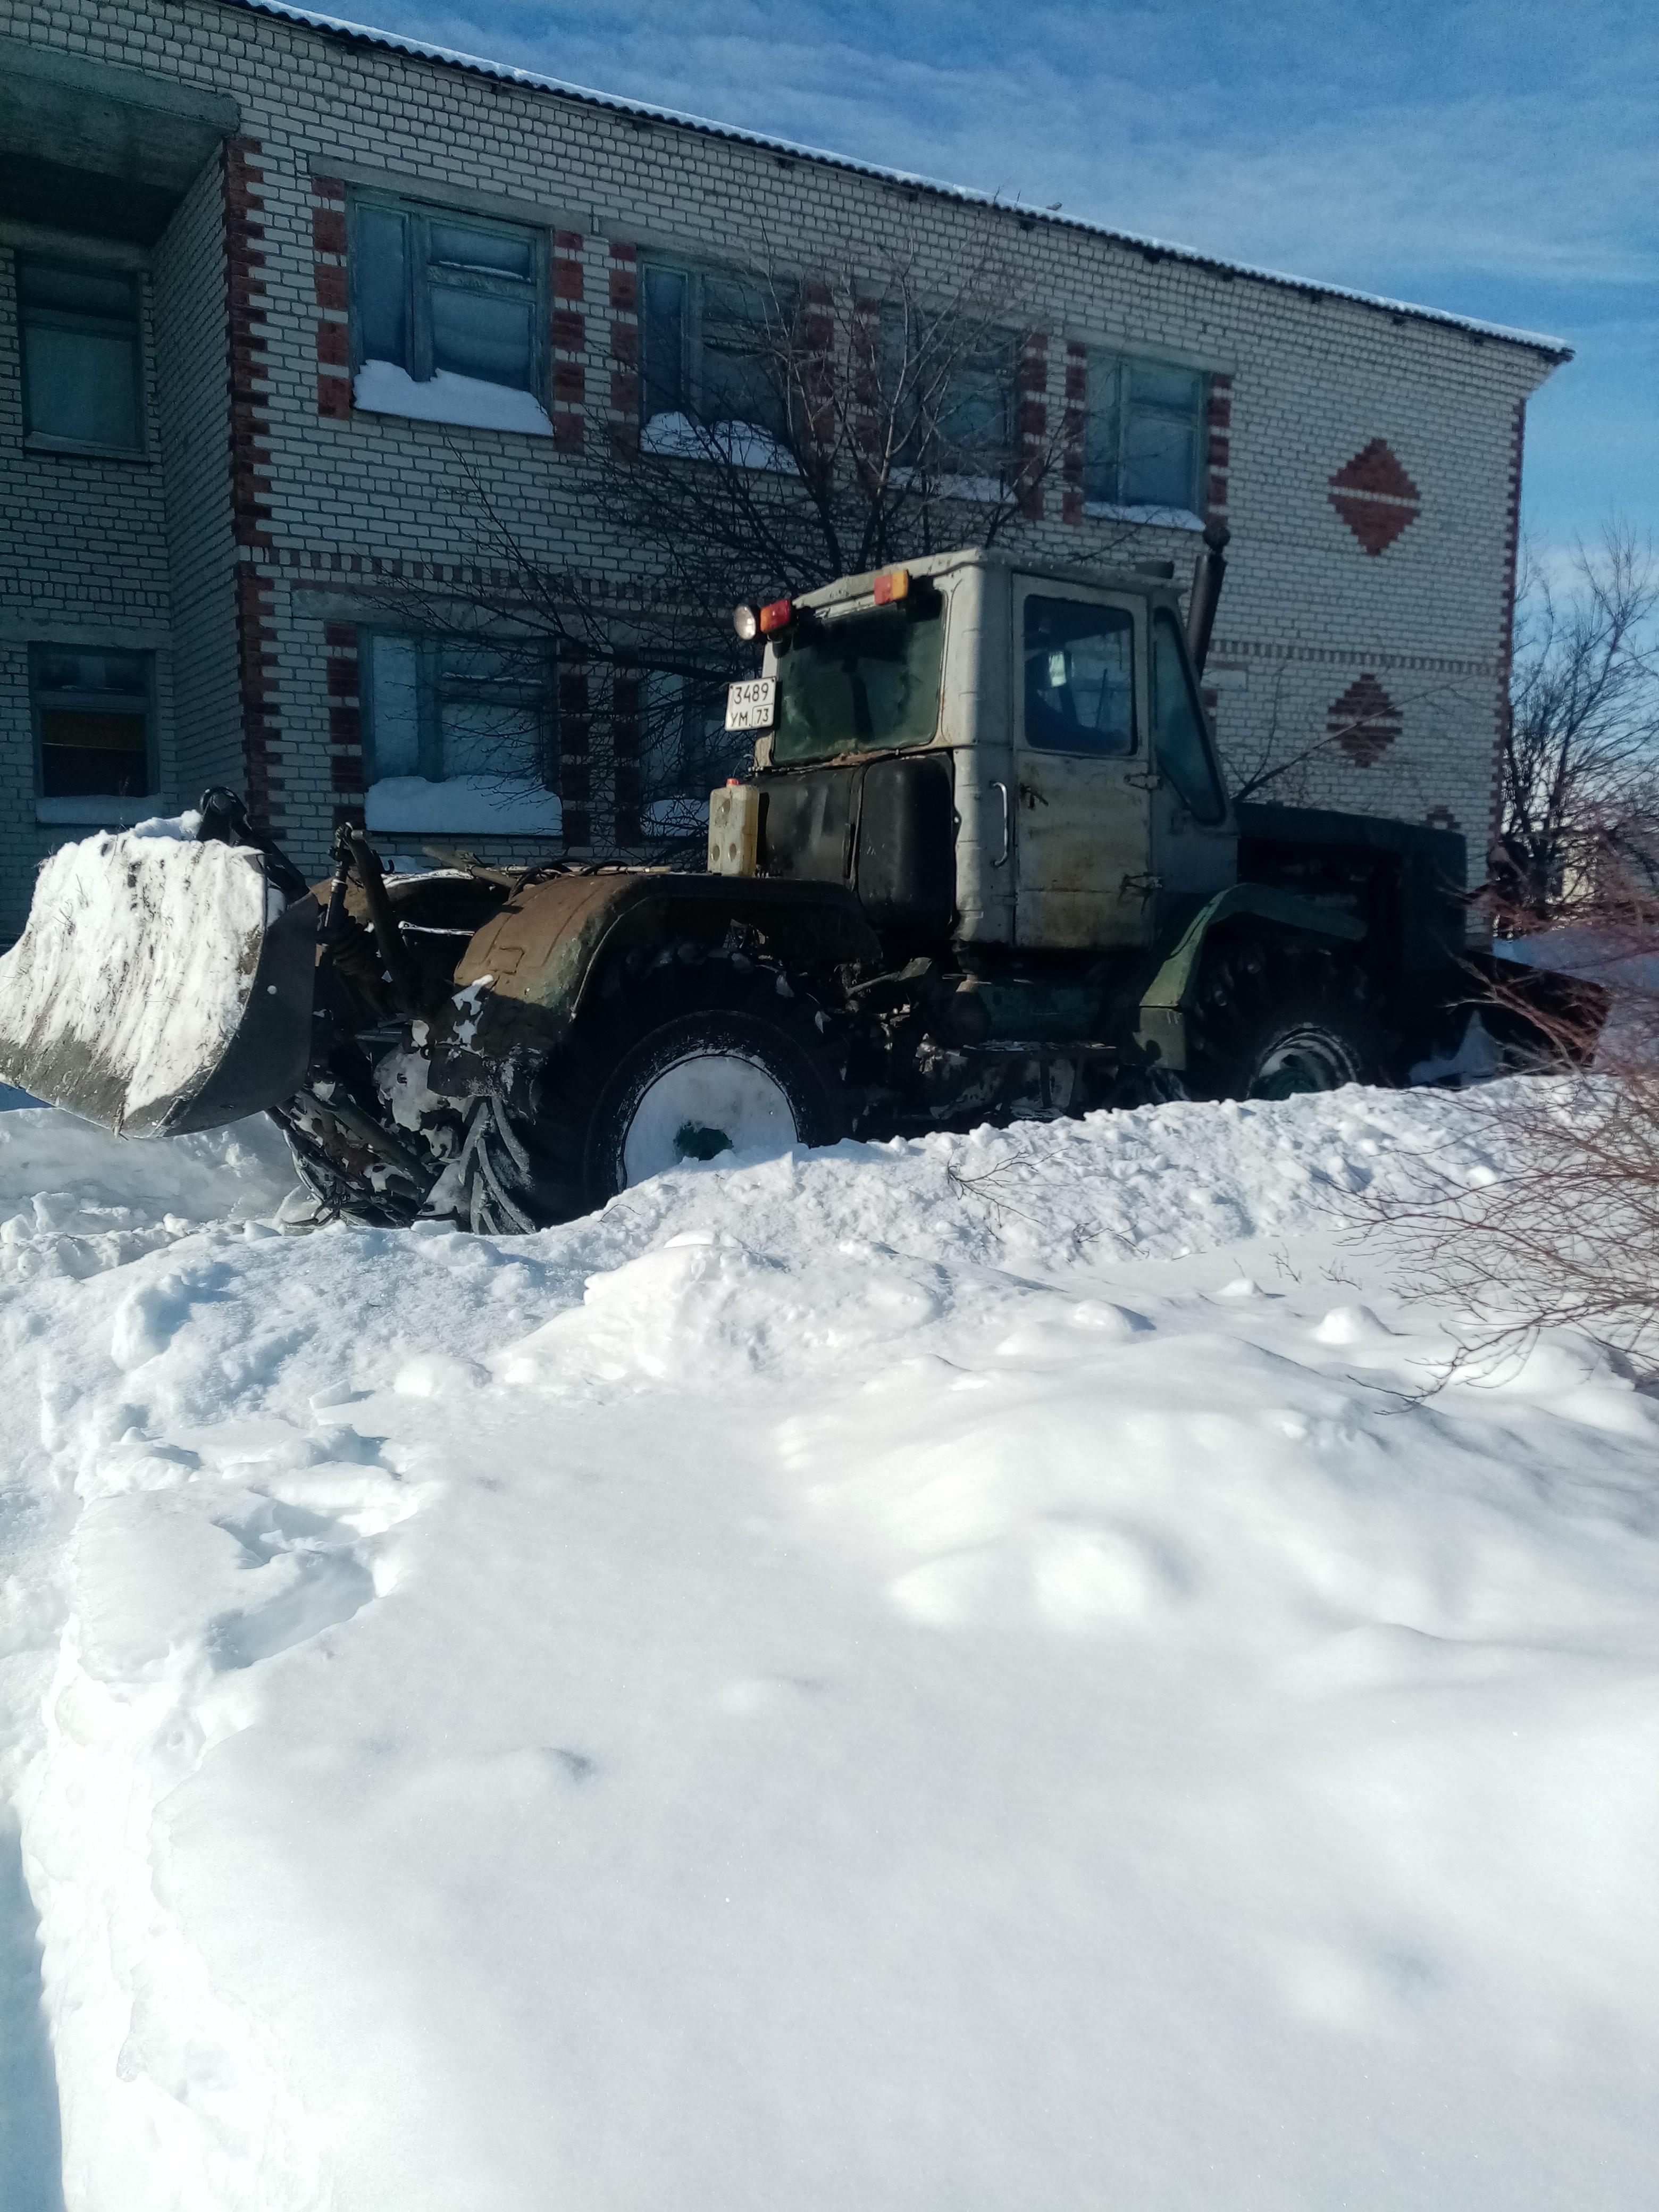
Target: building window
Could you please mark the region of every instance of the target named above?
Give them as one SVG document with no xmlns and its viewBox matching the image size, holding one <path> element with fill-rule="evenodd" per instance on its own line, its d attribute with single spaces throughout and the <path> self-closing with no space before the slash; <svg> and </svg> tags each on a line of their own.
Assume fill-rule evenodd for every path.
<svg viewBox="0 0 1659 2212">
<path fill-rule="evenodd" d="M 945 320 L 917 325 L 898 310 L 889 310 L 881 319 L 882 380 L 899 464 L 942 479 L 942 489 L 964 496 L 994 497 L 1006 486 L 1013 469 L 1016 342 L 1010 335 L 994 331 L 968 332 Z"/>
<path fill-rule="evenodd" d="M 351 253 L 356 404 L 373 410 L 550 434 L 552 428 L 540 400 L 544 383 L 544 333 L 547 321 L 546 235 L 527 228 L 367 200 L 354 202 Z"/>
<path fill-rule="evenodd" d="M 555 700 L 552 657 L 541 640 L 481 641 L 376 632 L 368 636 L 367 771 L 369 829 L 503 835 L 556 832 L 560 804 L 550 789 Z"/>
<path fill-rule="evenodd" d="M 123 799 L 147 794 L 156 789 L 153 734 L 153 655 L 144 652 L 39 645 L 30 648 L 31 689 L 39 764 L 39 794 L 43 799 Z"/>
<path fill-rule="evenodd" d="M 1201 508 L 1200 470 L 1204 445 L 1206 380 L 1200 372 L 1141 361 L 1120 359 L 1096 353 L 1089 359 L 1084 492 L 1087 503 L 1115 507 L 1149 507 L 1195 514 Z"/>
<path fill-rule="evenodd" d="M 134 453 L 143 452 L 142 354 L 137 278 L 132 272 L 88 267 L 19 255 L 17 264 L 26 433 L 31 441 L 72 451 Z"/>
<path fill-rule="evenodd" d="M 759 431 L 769 441 L 783 437 L 787 416 L 787 362 L 779 357 L 787 345 L 790 306 L 770 296 L 762 286 L 728 274 L 697 272 L 647 261 L 642 267 L 641 293 L 641 425 L 647 432 L 658 424 L 657 434 L 646 437 L 648 448 L 672 451 L 680 441 L 690 453 L 705 450 L 696 433 L 734 426 Z"/>
<path fill-rule="evenodd" d="M 647 671 L 641 686 L 640 747 L 642 832 L 647 839 L 701 836 L 707 823 L 710 791 L 751 763 L 753 738 L 725 730 L 726 680 L 706 679 L 676 672 Z"/>
</svg>

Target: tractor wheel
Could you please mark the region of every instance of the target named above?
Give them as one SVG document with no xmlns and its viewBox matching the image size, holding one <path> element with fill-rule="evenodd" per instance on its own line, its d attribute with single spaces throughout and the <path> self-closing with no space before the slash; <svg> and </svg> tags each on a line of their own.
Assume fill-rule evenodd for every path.
<svg viewBox="0 0 1659 2212">
<path fill-rule="evenodd" d="M 542 1227 L 598 1208 L 622 1190 L 688 1162 L 833 1144 L 849 1133 L 850 1109 L 843 1082 L 845 1056 L 823 1011 L 775 965 L 685 943 L 631 973 L 624 966 L 567 1042 L 506 1094 L 478 1099 L 470 1118 L 462 1157 L 464 1213 L 476 1231 L 501 1234 Z"/>
<path fill-rule="evenodd" d="M 1249 937 L 1222 948 L 1200 978 L 1189 1054 L 1189 1084 L 1195 1097 L 1271 1100 L 1385 1080 L 1387 1042 L 1373 991 L 1363 972 L 1319 945 Z"/>
</svg>

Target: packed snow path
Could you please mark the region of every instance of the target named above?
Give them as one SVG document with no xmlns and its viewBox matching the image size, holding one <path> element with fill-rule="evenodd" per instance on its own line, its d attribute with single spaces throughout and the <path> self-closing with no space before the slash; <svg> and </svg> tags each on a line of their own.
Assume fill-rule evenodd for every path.
<svg viewBox="0 0 1659 2212">
<path fill-rule="evenodd" d="M 1337 1198 L 1434 1144 L 1480 1179 L 1490 1125 L 1449 1095 L 1351 1093 L 1265 1108 L 1188 1108 L 690 1172 L 634 1190 L 598 1218 L 524 1241 L 273 1225 L 289 1176 L 262 1132 L 124 1146 L 47 1112 L 0 1114 L 0 1340 L 8 1416 L 0 1522 L 0 1748 L 16 1825 L 0 1858 L 0 2199 L 10 2212 L 866 2212 L 1632 2208 L 1653 2203 L 1652 2088 L 1659 2022 L 1659 1404 L 1565 1334 L 1502 1375 L 1417 1402 L 1457 1319 L 1397 1297 L 1386 1242 L 1345 1226 Z"/>
</svg>

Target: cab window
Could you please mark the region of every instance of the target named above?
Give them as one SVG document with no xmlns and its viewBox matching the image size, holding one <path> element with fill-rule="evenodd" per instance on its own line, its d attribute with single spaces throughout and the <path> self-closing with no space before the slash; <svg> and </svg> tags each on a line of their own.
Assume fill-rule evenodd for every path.
<svg viewBox="0 0 1659 2212">
<path fill-rule="evenodd" d="M 1104 757 L 1128 756 L 1136 750 L 1133 615 L 1125 608 L 1032 593 L 1024 605 L 1024 721 L 1026 742 L 1031 748 Z"/>
<path fill-rule="evenodd" d="M 1161 608 L 1154 616 L 1152 643 L 1153 710 L 1155 717 L 1158 764 L 1195 820 L 1206 825 L 1220 823 L 1225 812 L 1224 799 L 1210 750 L 1200 705 L 1194 689 L 1179 631 L 1172 614 Z"/>
</svg>

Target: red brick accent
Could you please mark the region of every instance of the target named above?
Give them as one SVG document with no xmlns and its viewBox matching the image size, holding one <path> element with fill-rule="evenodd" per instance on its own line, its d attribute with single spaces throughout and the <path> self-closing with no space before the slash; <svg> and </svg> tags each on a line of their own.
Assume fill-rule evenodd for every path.
<svg viewBox="0 0 1659 2212">
<path fill-rule="evenodd" d="M 555 302 L 575 302 L 574 306 L 556 304 L 550 319 L 550 337 L 552 352 L 550 401 L 556 453 L 581 453 L 585 444 L 586 319 L 581 308 L 586 286 L 585 240 L 582 234 L 559 229 L 554 233 L 552 287 Z"/>
<path fill-rule="evenodd" d="M 638 451 L 641 401 L 640 381 L 635 370 L 638 352 L 637 284 L 637 249 L 634 245 L 613 241 L 609 242 L 607 278 L 610 313 L 606 356 L 610 370 L 606 428 L 613 448 L 623 454 Z"/>
<path fill-rule="evenodd" d="M 879 303 L 866 297 L 855 297 L 852 307 L 850 339 L 851 407 L 849 425 L 853 445 L 861 461 L 873 466 L 878 463 L 878 411 L 880 397 L 881 325 Z"/>
<path fill-rule="evenodd" d="M 1397 739 L 1401 729 L 1401 714 L 1375 676 L 1366 672 L 1329 708 L 1327 732 L 1357 767 L 1368 768 L 1375 764 Z"/>
<path fill-rule="evenodd" d="M 1064 379 L 1065 408 L 1062 424 L 1061 475 L 1061 520 L 1077 526 L 1084 520 L 1085 444 L 1088 391 L 1088 358 L 1086 347 L 1074 340 L 1066 342 Z"/>
<path fill-rule="evenodd" d="M 342 179 L 314 174 L 311 179 L 314 290 L 321 315 L 317 326 L 318 412 L 322 420 L 349 422 L 352 412 L 352 394 L 349 379 L 349 287 L 347 257 L 346 186 Z"/>
<path fill-rule="evenodd" d="M 330 705 L 331 784 L 336 793 L 362 793 L 364 784 L 359 685 L 358 632 L 356 624 L 328 620 L 324 626 L 324 641 L 327 653 L 325 683 Z"/>
<path fill-rule="evenodd" d="M 618 671 L 612 684 L 610 727 L 615 815 L 611 834 L 615 845 L 631 845 L 641 842 L 643 835 L 641 816 L 642 780 L 639 761 L 642 687 L 639 677 Z"/>
<path fill-rule="evenodd" d="M 241 722 L 243 781 L 250 814 L 256 825 L 268 830 L 278 826 L 281 810 L 281 730 L 276 665 L 274 580 L 266 571 L 243 561 L 234 569 L 234 611 L 237 641 L 239 700 Z"/>
<path fill-rule="evenodd" d="M 1373 439 L 1328 480 L 1329 501 L 1368 556 L 1379 556 L 1402 535 L 1422 510 L 1421 494 L 1385 440 Z"/>
<path fill-rule="evenodd" d="M 1497 658 L 1492 812 L 1489 828 L 1488 867 L 1499 854 L 1503 824 L 1504 754 L 1510 727 L 1514 618 L 1517 577 L 1525 421 L 1525 402 L 1516 401 L 1513 410 L 1505 516 L 1505 538 L 1502 588 L 1502 626 Z"/>
<path fill-rule="evenodd" d="M 1048 336 L 1042 331 L 1027 331 L 1023 337 L 1016 366 L 1018 443 L 1016 493 L 1019 512 L 1027 520 L 1041 520 L 1044 509 L 1044 483 L 1048 461 Z"/>
<path fill-rule="evenodd" d="M 239 547 L 269 548 L 269 477 L 261 472 L 270 467 L 269 422 L 263 383 L 268 374 L 264 282 L 255 271 L 264 269 L 263 170 L 253 159 L 260 150 L 259 141 L 241 138 L 226 143 L 223 158 L 224 228 L 227 274 L 228 351 L 232 426 L 232 495 L 234 537 Z"/>
<path fill-rule="evenodd" d="M 281 827 L 281 733 L 274 621 L 274 580 L 258 561 L 271 547 L 269 469 L 270 454 L 266 380 L 268 377 L 264 240 L 262 143 L 244 137 L 227 141 L 222 152 L 222 181 L 227 287 L 227 341 L 230 415 L 229 472 L 233 535 L 237 552 L 234 592 L 243 779 L 251 817 L 262 829 Z"/>
</svg>

